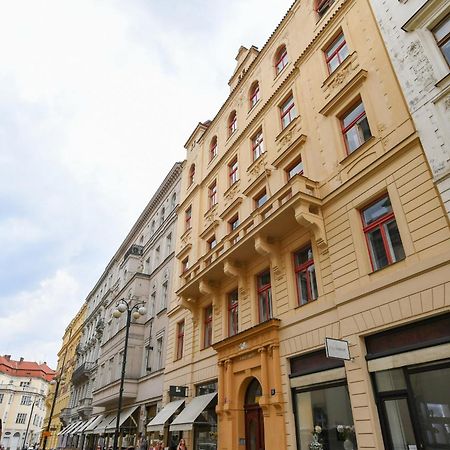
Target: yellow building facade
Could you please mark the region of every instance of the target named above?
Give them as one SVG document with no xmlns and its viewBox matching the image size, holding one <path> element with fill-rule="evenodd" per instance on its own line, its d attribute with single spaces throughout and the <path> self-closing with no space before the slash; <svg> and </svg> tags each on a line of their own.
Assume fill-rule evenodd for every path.
<svg viewBox="0 0 450 450">
<path fill-rule="evenodd" d="M 448 220 L 432 180 L 428 164 L 367 0 L 295 1 L 262 49 L 240 47 L 236 70 L 230 81 L 231 93 L 213 120 L 198 125 L 186 143 L 187 154 L 182 183 L 177 236 L 178 282 L 177 296 L 169 307 L 170 326 L 164 384 L 165 404 L 172 404 L 173 423 L 166 414 L 165 431 L 172 432 L 172 438 L 185 437 L 189 448 L 252 449 L 333 449 L 432 448 L 435 444 L 449 445 L 444 434 L 450 418 L 448 394 L 440 380 L 449 373 L 450 343 L 450 234 Z M 326 358 L 324 346 L 326 337 L 348 342 L 350 360 Z M 434 411 L 441 420 L 431 422 L 424 410 Z M 419 392 L 425 403 L 414 404 Z"/>
<path fill-rule="evenodd" d="M 46 399 L 46 403 L 47 411 L 43 426 L 43 436 L 41 439 L 41 448 L 48 449 L 54 449 L 60 446 L 58 442 L 58 434 L 68 422 L 69 417 L 65 416 L 65 413 L 68 409 L 71 391 L 70 391 L 72 375 L 76 360 L 77 347 L 80 341 L 86 314 L 86 304 L 84 303 L 76 315 L 72 320 L 66 329 L 63 337 L 61 349 L 58 353 L 58 359 L 55 379 L 55 383 L 50 384 L 49 394 Z M 44 447 L 43 445 L 48 425 L 50 419 L 50 426 Z"/>
</svg>

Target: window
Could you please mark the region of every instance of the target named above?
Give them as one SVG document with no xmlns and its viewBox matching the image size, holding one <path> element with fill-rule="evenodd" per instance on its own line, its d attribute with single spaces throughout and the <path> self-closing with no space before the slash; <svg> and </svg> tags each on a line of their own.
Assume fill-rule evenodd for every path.
<svg viewBox="0 0 450 450">
<path fill-rule="evenodd" d="M 436 26 L 435 26 L 432 32 L 436 40 L 437 44 L 441 51 L 448 65 L 450 65 L 450 15 L 448 15 Z"/>
<path fill-rule="evenodd" d="M 363 103 L 360 100 L 359 103 L 348 112 L 347 112 L 341 120 L 342 129 L 348 154 L 352 153 L 372 136 L 367 119 Z"/>
<path fill-rule="evenodd" d="M 285 129 L 295 118 L 297 114 L 294 102 L 294 101 L 292 93 L 287 100 L 280 106 L 280 110 L 282 126 L 282 129 Z"/>
<path fill-rule="evenodd" d="M 260 99 L 260 93 L 259 84 L 257 81 L 253 83 L 250 89 L 250 96 L 249 94 L 250 102 L 250 109 L 251 109 L 257 104 Z"/>
<path fill-rule="evenodd" d="M 162 292 L 160 310 L 166 309 L 167 305 L 168 287 L 168 283 L 169 282 L 165 281 L 162 286 Z"/>
<path fill-rule="evenodd" d="M 203 348 L 206 348 L 212 345 L 212 324 L 213 310 L 212 305 L 210 305 L 205 308 L 204 309 L 204 323 L 203 338 L 204 336 L 203 343 Z"/>
<path fill-rule="evenodd" d="M 255 207 L 258 208 L 265 204 L 267 202 L 268 198 L 267 194 L 265 189 L 257 195 L 254 199 L 255 203 Z"/>
<path fill-rule="evenodd" d="M 18 413 L 16 419 L 16 423 L 19 424 L 25 424 L 27 415 L 26 413 Z"/>
<path fill-rule="evenodd" d="M 210 144 L 209 156 L 210 162 L 216 155 L 217 157 L 217 138 L 218 137 L 214 136 Z"/>
<path fill-rule="evenodd" d="M 163 207 L 161 211 L 160 220 L 160 225 L 162 225 L 165 219 L 165 208 Z"/>
<path fill-rule="evenodd" d="M 322 17 L 326 12 L 332 4 L 335 1 L 333 0 L 316 0 L 316 12 L 318 13 L 319 17 Z"/>
<path fill-rule="evenodd" d="M 237 182 L 239 178 L 238 169 L 238 162 L 237 158 L 234 158 L 230 164 L 228 165 L 229 177 L 230 186 Z"/>
<path fill-rule="evenodd" d="M 318 295 L 317 285 L 315 273 L 315 268 L 312 250 L 310 245 L 295 253 L 294 257 L 297 288 L 298 302 L 299 305 L 303 305 L 313 300 L 317 299 Z"/>
<path fill-rule="evenodd" d="M 299 174 L 303 174 L 303 163 L 301 159 L 299 159 L 288 167 L 286 170 L 286 171 L 288 178 L 289 179 L 293 178 L 295 175 Z"/>
<path fill-rule="evenodd" d="M 235 230 L 239 225 L 239 216 L 237 215 L 230 219 L 228 223 L 229 223 L 230 230 L 231 232 Z"/>
<path fill-rule="evenodd" d="M 237 116 L 236 111 L 234 111 L 230 114 L 228 122 L 228 135 L 231 136 L 237 129 Z"/>
<path fill-rule="evenodd" d="M 187 257 L 183 260 L 182 261 L 182 271 L 183 273 L 187 271 L 189 268 L 189 258 Z"/>
<path fill-rule="evenodd" d="M 190 205 L 189 207 L 185 212 L 185 229 L 186 231 L 190 229 L 191 229 L 192 208 Z"/>
<path fill-rule="evenodd" d="M 172 235 L 171 233 L 167 235 L 166 239 L 166 243 L 167 255 L 170 255 L 172 248 Z"/>
<path fill-rule="evenodd" d="M 155 267 L 157 267 L 160 261 L 160 246 L 158 246 L 155 250 Z"/>
<path fill-rule="evenodd" d="M 260 157 L 264 152 L 263 136 L 262 129 L 260 129 L 252 139 L 252 147 L 253 161 L 254 161 Z"/>
<path fill-rule="evenodd" d="M 258 298 L 259 320 L 260 323 L 264 322 L 272 318 L 272 310 L 271 287 L 270 272 L 271 271 L 267 270 L 257 276 L 257 292 Z"/>
<path fill-rule="evenodd" d="M 156 339 L 156 351 L 157 365 L 157 369 L 155 370 L 159 370 L 162 369 L 164 367 L 163 356 L 163 336 L 160 337 Z"/>
<path fill-rule="evenodd" d="M 378 270 L 388 265 L 405 258 L 405 255 L 389 197 L 385 196 L 364 209 L 361 212 L 364 230 L 368 247 L 373 270 Z"/>
<path fill-rule="evenodd" d="M 20 383 L 20 387 L 26 387 L 30 386 L 30 382 L 28 381 L 21 381 Z"/>
<path fill-rule="evenodd" d="M 238 333 L 238 290 L 235 290 L 228 294 L 228 336 L 232 336 Z"/>
<path fill-rule="evenodd" d="M 275 71 L 276 75 L 277 75 L 282 72 L 288 63 L 288 59 L 286 46 L 282 45 L 277 51 L 275 57 Z"/>
<path fill-rule="evenodd" d="M 207 242 L 208 246 L 208 250 L 212 250 L 217 244 L 217 241 L 215 235 L 213 235 Z"/>
<path fill-rule="evenodd" d="M 0 393 L 0 404 L 3 402 L 4 394 L 2 393 Z"/>
<path fill-rule="evenodd" d="M 19 404 L 24 405 L 31 405 L 31 396 L 27 395 L 23 395 L 21 399 L 21 403 Z"/>
<path fill-rule="evenodd" d="M 176 193 L 173 193 L 171 199 L 171 208 L 174 209 L 176 205 L 177 196 Z"/>
<path fill-rule="evenodd" d="M 349 54 L 347 45 L 342 32 L 327 49 L 325 52 L 325 55 L 329 73 L 332 73 L 344 60 Z"/>
<path fill-rule="evenodd" d="M 217 183 L 215 179 L 211 185 L 210 185 L 208 189 L 209 203 L 209 208 L 211 208 L 216 205 L 218 201 L 217 184 Z"/>
<path fill-rule="evenodd" d="M 195 175 L 195 164 L 193 164 L 190 166 L 188 180 L 188 185 L 191 186 L 193 184 Z"/>
<path fill-rule="evenodd" d="M 152 220 L 151 227 L 151 233 L 153 234 L 155 230 L 155 220 Z"/>
<path fill-rule="evenodd" d="M 184 320 L 177 324 L 177 337 L 176 354 L 176 358 L 177 360 L 182 358 L 183 356 L 184 335 L 185 321 L 184 323 Z"/>
</svg>

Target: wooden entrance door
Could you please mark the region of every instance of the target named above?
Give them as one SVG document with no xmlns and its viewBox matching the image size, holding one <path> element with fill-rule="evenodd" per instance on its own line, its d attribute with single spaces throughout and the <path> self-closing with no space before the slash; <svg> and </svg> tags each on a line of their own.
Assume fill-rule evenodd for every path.
<svg viewBox="0 0 450 450">
<path fill-rule="evenodd" d="M 257 379 L 253 378 L 248 387 L 246 392 L 244 409 L 245 413 L 246 450 L 265 450 L 264 439 L 264 420 L 261 407 L 259 405 L 259 398 L 261 395 L 261 387 Z"/>
</svg>

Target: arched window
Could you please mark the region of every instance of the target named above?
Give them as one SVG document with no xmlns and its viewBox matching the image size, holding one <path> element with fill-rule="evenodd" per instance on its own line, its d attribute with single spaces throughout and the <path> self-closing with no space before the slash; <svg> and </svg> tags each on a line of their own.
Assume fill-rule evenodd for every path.
<svg viewBox="0 0 450 450">
<path fill-rule="evenodd" d="M 188 180 L 189 186 L 193 184 L 195 175 L 195 164 L 192 164 L 190 167 L 189 172 L 189 176 Z"/>
<path fill-rule="evenodd" d="M 259 85 L 258 81 L 255 81 L 251 86 L 249 94 L 250 105 L 250 109 L 252 109 L 257 103 L 260 99 L 260 92 Z"/>
<path fill-rule="evenodd" d="M 217 136 L 214 136 L 211 141 L 209 151 L 209 158 L 210 162 L 216 155 L 217 157 Z"/>
<path fill-rule="evenodd" d="M 288 59 L 286 46 L 282 44 L 278 49 L 275 55 L 275 63 L 274 61 L 275 71 L 276 75 L 277 75 L 282 72 L 288 63 Z"/>
<path fill-rule="evenodd" d="M 237 129 L 237 116 L 236 111 L 234 111 L 230 114 L 228 122 L 228 135 L 231 136 Z"/>
</svg>

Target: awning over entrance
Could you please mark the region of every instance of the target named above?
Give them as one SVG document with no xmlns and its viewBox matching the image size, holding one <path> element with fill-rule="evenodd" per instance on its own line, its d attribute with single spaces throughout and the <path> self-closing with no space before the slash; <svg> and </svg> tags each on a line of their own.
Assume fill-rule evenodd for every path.
<svg viewBox="0 0 450 450">
<path fill-rule="evenodd" d="M 84 433 L 87 434 L 93 434 L 95 429 L 97 426 L 97 425 L 101 423 L 105 417 L 104 415 L 99 415 L 92 418 L 93 420 L 92 422 L 88 424 L 84 430 Z"/>
<path fill-rule="evenodd" d="M 106 430 L 114 420 L 116 416 L 114 413 L 106 415 L 103 420 L 93 429 L 93 433 L 96 434 L 101 434 L 106 432 Z"/>
<path fill-rule="evenodd" d="M 86 425 L 86 421 L 80 421 L 77 426 L 73 428 L 70 432 L 71 435 L 77 434 L 80 429 Z"/>
<path fill-rule="evenodd" d="M 75 430 L 73 430 L 73 433 L 76 434 L 82 434 L 90 424 L 94 422 L 98 417 L 99 416 L 94 416 L 96 417 L 92 417 L 88 420 L 83 422 L 82 425 Z"/>
<path fill-rule="evenodd" d="M 60 435 L 70 434 L 72 431 L 73 430 L 81 424 L 81 421 L 76 421 L 65 428 L 58 433 L 58 437 Z"/>
<path fill-rule="evenodd" d="M 179 431 L 192 430 L 194 423 L 200 414 L 206 409 L 209 404 L 217 395 L 217 393 L 211 393 L 209 394 L 201 395 L 193 398 L 192 400 L 184 409 L 174 420 L 170 426 L 170 431 Z"/>
<path fill-rule="evenodd" d="M 124 410 L 120 413 L 119 426 L 122 426 L 125 421 L 131 416 L 138 407 L 137 405 L 131 407 Z M 109 425 L 106 429 L 107 433 L 115 431 L 116 421 L 117 416 L 115 415 L 114 419 Z"/>
<path fill-rule="evenodd" d="M 167 404 L 152 420 L 147 426 L 147 431 L 151 432 L 152 431 L 163 431 L 166 423 L 175 412 L 183 405 L 185 400 L 181 398 L 181 400 L 174 401 Z"/>
</svg>

